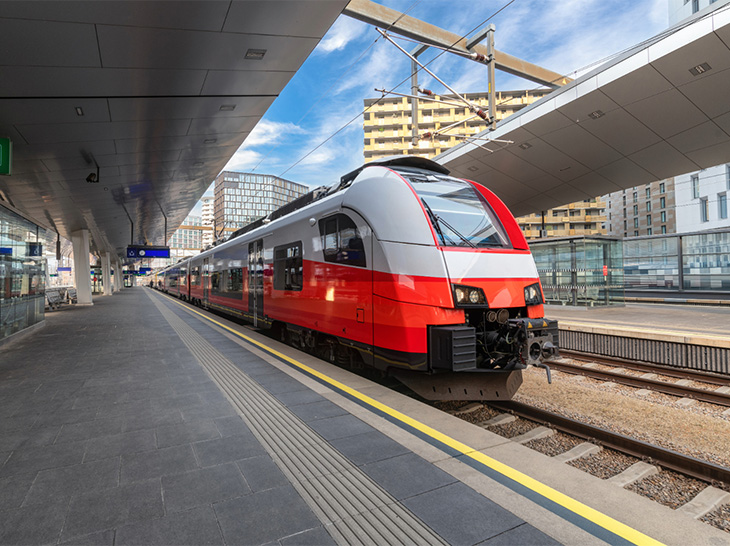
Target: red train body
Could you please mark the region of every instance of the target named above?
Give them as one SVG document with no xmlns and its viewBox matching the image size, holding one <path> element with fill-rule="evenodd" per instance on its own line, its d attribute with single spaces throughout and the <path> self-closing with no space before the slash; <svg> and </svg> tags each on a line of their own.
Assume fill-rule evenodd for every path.
<svg viewBox="0 0 730 546">
<path fill-rule="evenodd" d="M 521 383 L 521 370 L 529 364 L 542 365 L 542 359 L 557 352 L 557 323 L 543 318 L 542 292 L 537 271 L 524 236 L 506 206 L 488 189 L 476 183 L 450 177 L 443 167 L 422 158 L 404 157 L 369 164 L 343 177 L 339 185 L 318 189 L 236 233 L 230 240 L 158 272 L 159 288 L 195 304 L 249 320 L 257 327 L 274 329 L 280 338 L 335 362 L 364 364 L 395 376 L 428 399 L 509 399 Z"/>
</svg>

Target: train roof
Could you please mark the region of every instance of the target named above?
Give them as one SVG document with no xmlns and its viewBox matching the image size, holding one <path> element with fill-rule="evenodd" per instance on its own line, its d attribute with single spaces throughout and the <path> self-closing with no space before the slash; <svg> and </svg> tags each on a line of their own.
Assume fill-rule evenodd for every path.
<svg viewBox="0 0 730 546">
<path fill-rule="evenodd" d="M 451 173 L 448 169 L 429 159 L 416 156 L 392 156 L 378 159 L 369 162 L 355 170 L 342 176 L 338 185 L 320 186 L 274 211 L 267 216 L 258 219 L 234 232 L 227 240 L 229 241 L 263 226 L 272 221 L 294 212 L 326 196 L 331 195 L 349 186 L 356 177 L 367 167 L 378 166 L 395 168 L 402 167 L 430 171 L 445 175 Z"/>
</svg>

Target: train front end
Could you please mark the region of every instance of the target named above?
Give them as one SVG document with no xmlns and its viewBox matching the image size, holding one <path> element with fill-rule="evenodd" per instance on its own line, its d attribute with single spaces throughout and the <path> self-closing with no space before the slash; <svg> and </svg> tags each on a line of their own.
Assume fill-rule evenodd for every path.
<svg viewBox="0 0 730 546">
<path fill-rule="evenodd" d="M 521 370 L 530 365 L 545 367 L 544 360 L 558 354 L 558 322 L 544 318 L 543 295 L 536 266 L 526 241 L 515 219 L 505 205 L 488 189 L 476 183 L 439 174 L 413 171 L 400 173 L 412 188 L 426 215 L 444 265 L 454 310 L 463 312 L 463 324 L 431 324 L 427 325 L 428 374 L 417 374 L 395 369 L 396 376 L 425 398 L 436 399 L 504 400 L 512 397 L 522 382 Z"/>
</svg>

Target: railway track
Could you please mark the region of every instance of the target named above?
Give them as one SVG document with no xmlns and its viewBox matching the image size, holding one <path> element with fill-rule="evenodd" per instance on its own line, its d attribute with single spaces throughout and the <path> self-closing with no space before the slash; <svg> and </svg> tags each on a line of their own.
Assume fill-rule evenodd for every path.
<svg viewBox="0 0 730 546">
<path fill-rule="evenodd" d="M 490 406 L 502 412 L 513 414 L 585 440 L 632 456 L 642 460 L 649 460 L 654 464 L 709 483 L 720 482 L 730 485 L 730 469 L 699 459 L 683 455 L 674 451 L 638 440 L 550 412 L 517 402 L 488 402 Z"/>
<path fill-rule="evenodd" d="M 679 397 L 692 399 L 722 406 L 730 407 L 730 389 L 716 390 L 694 387 L 686 384 L 676 383 L 655 379 L 656 375 L 666 376 L 682 380 L 706 383 L 715 387 L 730 387 L 730 377 L 726 377 L 693 370 L 671 369 L 667 367 L 629 361 L 596 357 L 569 351 L 562 351 L 562 355 L 589 363 L 594 363 L 642 372 L 653 376 L 639 376 L 599 369 L 583 365 L 554 361 L 548 363 L 552 369 L 564 372 L 649 390 Z"/>
</svg>

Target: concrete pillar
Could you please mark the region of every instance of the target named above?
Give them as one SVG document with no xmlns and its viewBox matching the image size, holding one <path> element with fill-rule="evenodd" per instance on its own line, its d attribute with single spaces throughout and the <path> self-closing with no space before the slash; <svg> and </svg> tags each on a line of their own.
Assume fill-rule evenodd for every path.
<svg viewBox="0 0 730 546">
<path fill-rule="evenodd" d="M 121 291 L 123 287 L 123 272 L 121 262 L 117 259 L 114 263 L 114 287 L 115 291 Z"/>
<path fill-rule="evenodd" d="M 92 296 L 92 288 L 90 274 L 90 265 L 89 254 L 90 250 L 89 241 L 89 234 L 88 230 L 79 230 L 71 234 L 74 257 L 74 272 L 77 295 L 77 303 L 80 305 L 93 305 Z"/>
<path fill-rule="evenodd" d="M 110 252 L 104 252 L 101 257 L 102 267 L 103 294 L 106 296 L 113 294 L 111 275 L 111 269 Z"/>
</svg>

